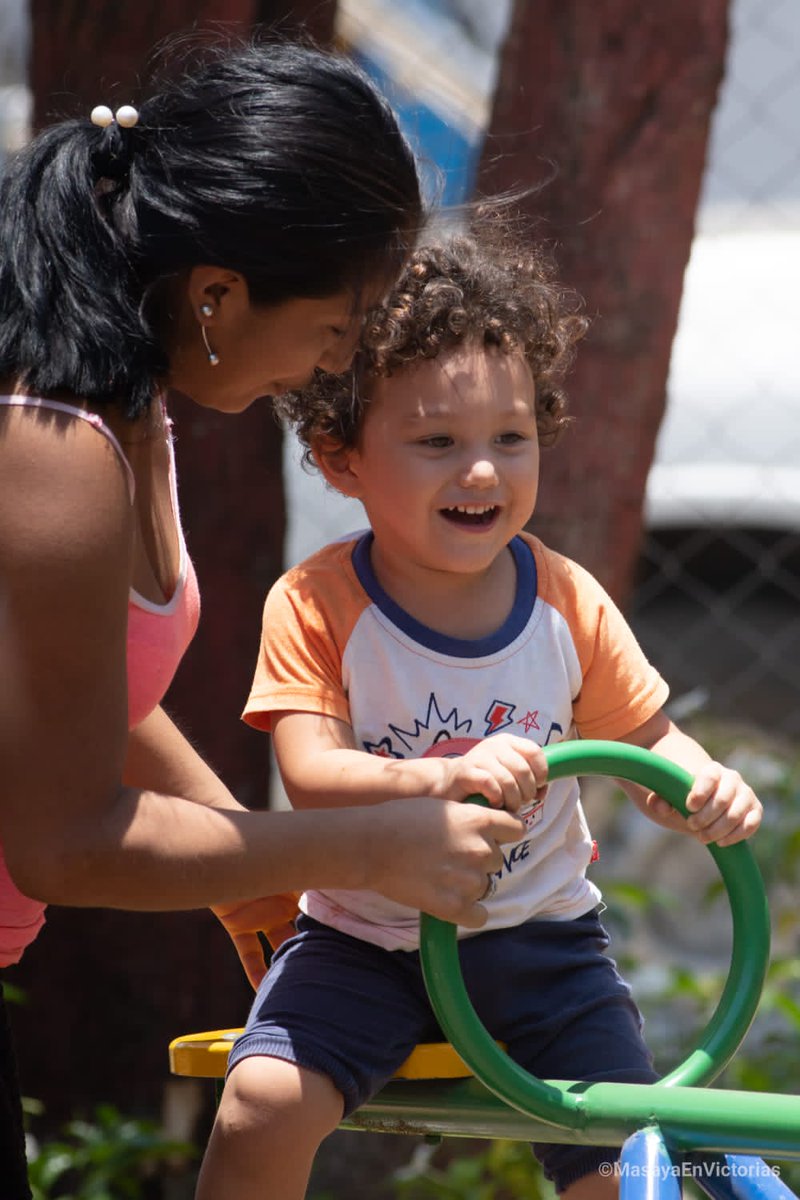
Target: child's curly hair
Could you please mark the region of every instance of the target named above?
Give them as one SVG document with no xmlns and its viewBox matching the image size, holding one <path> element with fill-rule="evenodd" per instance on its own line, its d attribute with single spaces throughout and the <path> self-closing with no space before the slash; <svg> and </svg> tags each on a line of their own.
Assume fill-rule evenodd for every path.
<svg viewBox="0 0 800 1200">
<path fill-rule="evenodd" d="M 468 340 L 509 354 L 520 350 L 530 367 L 535 385 L 537 426 L 541 445 L 553 444 L 570 421 L 560 383 L 571 362 L 576 342 L 583 336 L 589 322 L 579 313 L 580 299 L 556 281 L 552 261 L 542 245 L 521 246 L 512 241 L 507 231 L 486 227 L 477 235 L 452 235 L 420 246 L 413 252 L 389 297 L 368 315 L 352 369 L 340 376 L 319 372 L 307 387 L 275 398 L 276 413 L 294 427 L 305 448 L 304 462 L 313 465 L 313 445 L 322 438 L 336 446 L 355 446 L 370 397 L 370 381 L 438 355 Z"/>
</svg>

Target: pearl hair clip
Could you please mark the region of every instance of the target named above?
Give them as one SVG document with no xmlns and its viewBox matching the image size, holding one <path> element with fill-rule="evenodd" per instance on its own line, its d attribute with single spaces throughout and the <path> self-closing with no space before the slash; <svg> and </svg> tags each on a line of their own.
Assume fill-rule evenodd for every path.
<svg viewBox="0 0 800 1200">
<path fill-rule="evenodd" d="M 116 114 L 106 105 L 97 105 L 91 112 L 90 116 L 91 122 L 97 126 L 105 128 L 116 120 L 117 124 L 124 128 L 132 128 L 139 122 L 139 114 L 137 109 L 131 105 L 124 105 L 117 109 Z"/>
</svg>

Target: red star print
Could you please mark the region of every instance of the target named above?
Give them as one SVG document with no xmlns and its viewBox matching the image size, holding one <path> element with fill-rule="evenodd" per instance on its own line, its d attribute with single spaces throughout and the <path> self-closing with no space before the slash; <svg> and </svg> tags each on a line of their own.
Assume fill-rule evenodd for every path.
<svg viewBox="0 0 800 1200">
<path fill-rule="evenodd" d="M 539 714 L 539 710 L 532 711 L 534 712 L 528 711 L 524 717 L 520 719 L 517 723 L 523 725 L 526 733 L 533 729 L 539 730 L 541 728 L 537 719 Z"/>
</svg>

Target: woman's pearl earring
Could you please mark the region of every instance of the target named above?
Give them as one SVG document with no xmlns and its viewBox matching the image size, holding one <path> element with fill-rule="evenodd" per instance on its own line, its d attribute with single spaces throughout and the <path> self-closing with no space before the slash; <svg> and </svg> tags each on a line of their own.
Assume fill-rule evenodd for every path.
<svg viewBox="0 0 800 1200">
<path fill-rule="evenodd" d="M 218 354 L 211 349 L 205 325 L 200 324 L 201 334 L 207 355 L 209 364 L 213 367 L 219 365 L 220 360 Z M 208 318 L 212 317 L 214 311 L 212 306 L 208 303 L 205 303 L 200 306 L 200 312 L 203 317 Z"/>
</svg>

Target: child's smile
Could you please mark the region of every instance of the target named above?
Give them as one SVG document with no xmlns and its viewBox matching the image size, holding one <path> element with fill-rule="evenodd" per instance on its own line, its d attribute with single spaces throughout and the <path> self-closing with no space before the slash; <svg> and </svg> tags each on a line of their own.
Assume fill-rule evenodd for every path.
<svg viewBox="0 0 800 1200">
<path fill-rule="evenodd" d="M 442 509 L 441 513 L 446 519 L 463 528 L 476 529 L 487 529 L 492 525 L 499 512 L 498 505 L 459 505 Z"/>
</svg>

